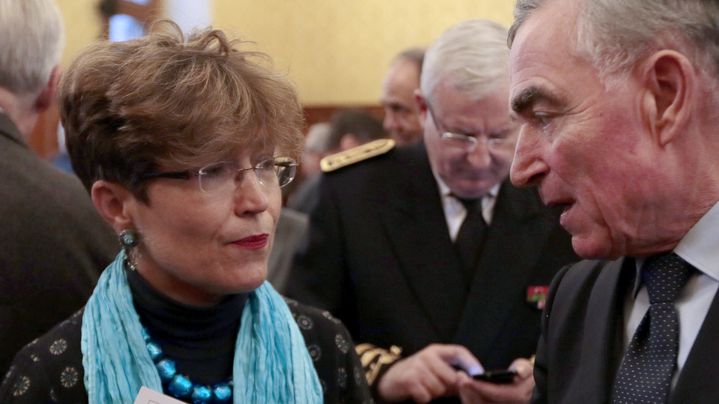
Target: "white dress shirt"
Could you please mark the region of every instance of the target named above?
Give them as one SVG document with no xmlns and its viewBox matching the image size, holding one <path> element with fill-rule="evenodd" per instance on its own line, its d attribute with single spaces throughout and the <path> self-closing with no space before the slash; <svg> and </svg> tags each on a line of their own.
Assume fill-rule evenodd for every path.
<svg viewBox="0 0 719 404">
<path fill-rule="evenodd" d="M 436 175 L 434 175 L 439 187 L 440 195 L 451 240 L 455 241 L 460 228 L 467 214 L 465 207 L 457 198 L 453 196 L 451 191 L 447 185 Z M 496 198 L 501 184 L 497 184 L 489 190 L 490 191 L 481 198 L 482 210 L 482 215 L 487 225 L 491 224 Z"/>
<path fill-rule="evenodd" d="M 676 254 L 695 267 L 699 271 L 690 278 L 680 293 L 675 303 L 679 317 L 679 346 L 677 362 L 678 367 L 673 379 L 673 384 L 675 384 L 706 316 L 716 293 L 719 288 L 719 230 L 719 203 L 717 203 L 698 221 L 682 239 L 674 250 Z M 630 313 L 625 318 L 625 349 L 629 344 L 634 334 L 649 307 L 649 300 L 646 287 L 641 284 L 640 271 L 645 259 L 636 259 L 636 273 L 634 293 L 628 296 L 625 306 L 625 313 Z"/>
</svg>

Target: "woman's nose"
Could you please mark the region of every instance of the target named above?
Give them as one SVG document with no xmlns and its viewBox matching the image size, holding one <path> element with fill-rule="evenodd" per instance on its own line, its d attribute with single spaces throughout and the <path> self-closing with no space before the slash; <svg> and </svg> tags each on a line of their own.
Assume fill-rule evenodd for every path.
<svg viewBox="0 0 719 404">
<path fill-rule="evenodd" d="M 258 213 L 266 210 L 269 206 L 270 194 L 272 192 L 271 185 L 266 185 L 261 183 L 257 175 L 251 169 L 243 174 L 238 180 L 234 196 L 235 200 L 235 209 L 238 215 L 252 213 Z"/>
</svg>

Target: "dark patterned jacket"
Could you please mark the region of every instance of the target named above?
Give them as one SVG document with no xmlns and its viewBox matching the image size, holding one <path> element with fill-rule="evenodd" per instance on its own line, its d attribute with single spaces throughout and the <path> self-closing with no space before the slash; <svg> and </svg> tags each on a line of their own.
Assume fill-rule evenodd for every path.
<svg viewBox="0 0 719 404">
<path fill-rule="evenodd" d="M 87 403 L 88 399 L 83 380 L 82 356 L 80 347 L 81 335 L 82 311 L 80 311 L 45 335 L 25 347 L 16 357 L 0 389 L 0 402 L 5 403 Z M 288 299 L 287 303 L 301 331 L 319 377 L 324 393 L 324 403 L 370 403 L 371 399 L 361 366 L 355 353 L 352 340 L 342 323 L 328 313 L 298 303 Z"/>
</svg>

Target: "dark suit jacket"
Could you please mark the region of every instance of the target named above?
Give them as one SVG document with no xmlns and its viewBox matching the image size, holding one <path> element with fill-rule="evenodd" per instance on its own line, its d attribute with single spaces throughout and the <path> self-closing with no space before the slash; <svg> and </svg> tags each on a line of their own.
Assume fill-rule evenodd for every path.
<svg viewBox="0 0 719 404">
<path fill-rule="evenodd" d="M 101 271 L 115 255 L 119 245 L 112 231 L 97 214 L 87 193 L 78 180 L 53 168 L 50 164 L 40 159 L 28 148 L 14 124 L 5 115 L 0 114 L 0 214 L 2 225 L 0 233 L 0 374 L 4 374 L 15 353 L 33 339 L 40 336 L 84 305 Z"/>
<path fill-rule="evenodd" d="M 633 287 L 635 268 L 634 259 L 620 259 L 615 261 L 583 261 L 560 272 L 553 282 L 547 303 L 545 316 L 542 322 L 542 336 L 539 343 L 535 367 L 535 378 L 537 385 L 534 401 L 540 403 L 606 403 L 610 401 L 613 381 L 623 356 L 624 312 L 625 298 Z M 670 403 L 719 403 L 719 390 L 716 379 L 719 374 L 719 345 L 716 340 L 719 335 L 719 299 L 715 297 L 671 396 Z"/>
<path fill-rule="evenodd" d="M 450 238 L 438 189 L 423 144 L 393 150 L 385 154 L 325 175 L 322 181 L 320 204 L 311 214 L 309 242 L 297 257 L 288 287 L 288 294 L 302 301 L 328 309 L 345 322 L 357 343 L 369 342 L 382 347 L 401 346 L 406 357 L 433 343 L 455 343 L 467 346 L 488 369 L 507 367 L 516 357 L 527 357 L 533 354 L 539 334 L 540 311 L 526 300 L 527 286 L 548 285 L 554 275 L 562 266 L 575 259 L 567 233 L 559 228 L 556 216 L 543 207 L 534 191 L 514 188 L 507 181 L 501 187 L 481 258 L 471 284 L 464 280 L 460 262 Z"/>
</svg>

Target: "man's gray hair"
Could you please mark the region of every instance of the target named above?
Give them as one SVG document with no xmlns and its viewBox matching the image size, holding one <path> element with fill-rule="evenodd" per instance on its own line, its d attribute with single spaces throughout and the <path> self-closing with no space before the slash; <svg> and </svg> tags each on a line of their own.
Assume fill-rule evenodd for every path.
<svg viewBox="0 0 719 404">
<path fill-rule="evenodd" d="M 699 64 L 710 72 L 715 73 L 719 64 L 719 2 L 703 0 L 581 0 L 574 47 L 578 54 L 588 60 L 604 75 L 616 72 L 625 72 L 631 69 L 636 62 L 653 50 L 667 48 L 681 51 L 695 63 Z M 510 46 L 519 27 L 533 11 L 542 6 L 546 0 L 518 0 L 515 7 L 515 22 L 510 30 L 509 41 Z"/>
<path fill-rule="evenodd" d="M 424 96 L 431 99 L 436 86 L 441 82 L 445 80 L 456 89 L 469 94 L 479 100 L 508 79 L 509 52 L 506 45 L 507 31 L 502 25 L 488 20 L 468 20 L 455 25 L 446 30 L 428 49 L 425 56 L 421 78 L 421 90 Z"/>
<path fill-rule="evenodd" d="M 62 53 L 64 38 L 62 19 L 59 11 L 53 0 L 0 0 L 0 86 L 17 95 L 30 95 L 39 91 L 48 81 L 51 71 L 59 62 Z"/>
</svg>

